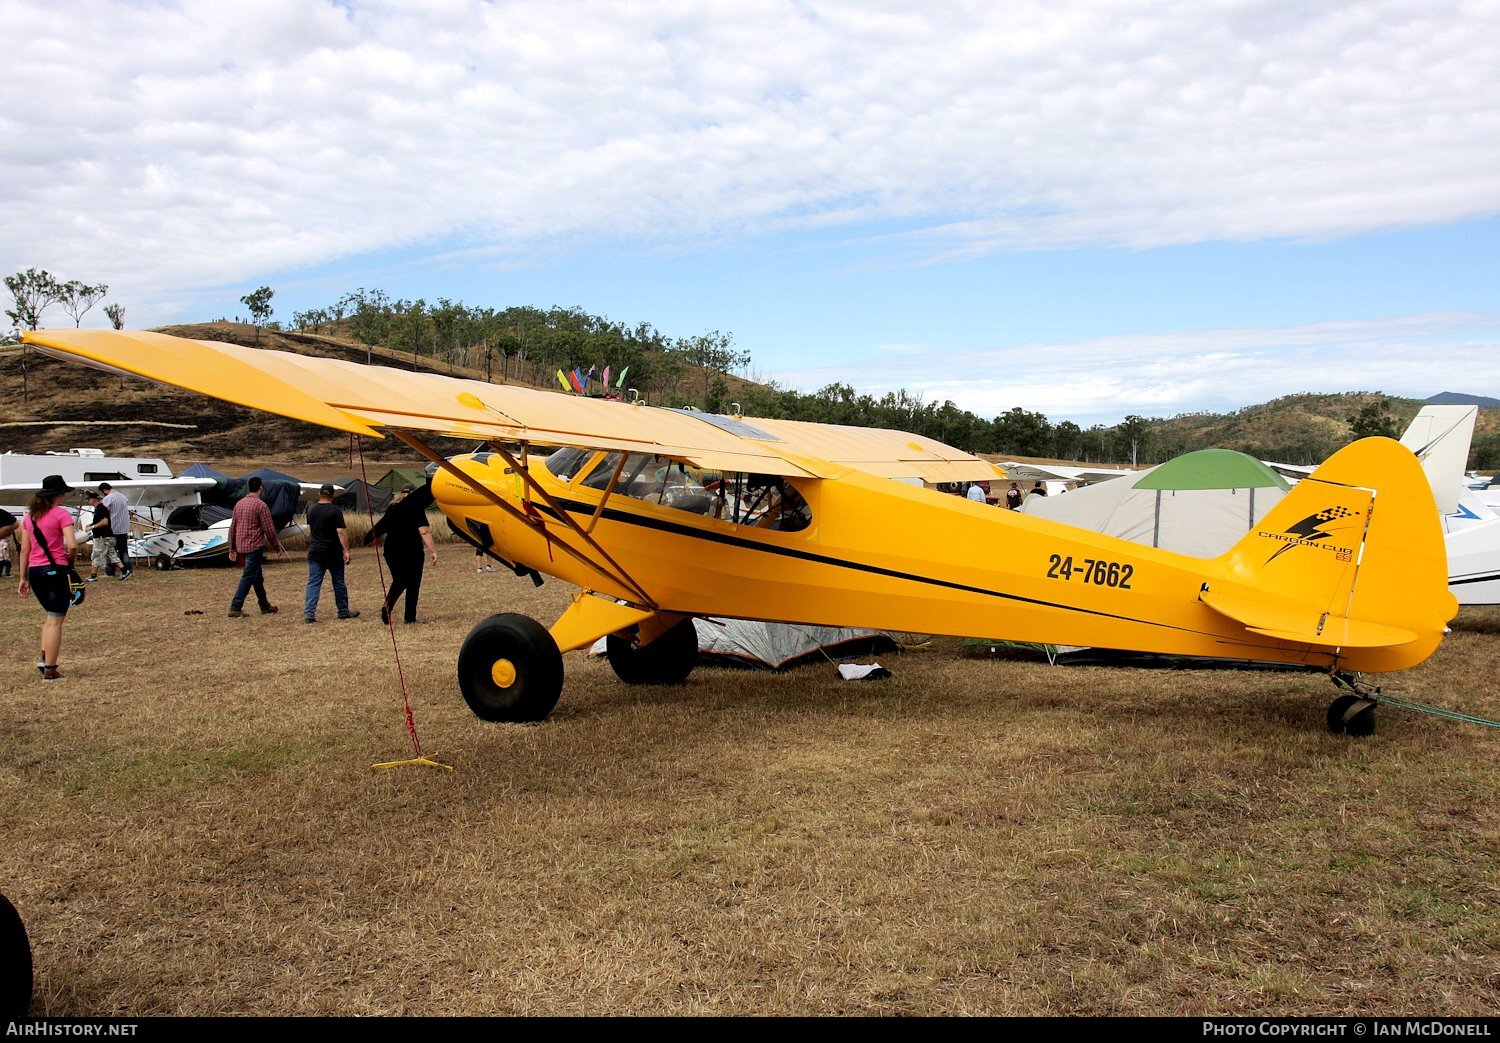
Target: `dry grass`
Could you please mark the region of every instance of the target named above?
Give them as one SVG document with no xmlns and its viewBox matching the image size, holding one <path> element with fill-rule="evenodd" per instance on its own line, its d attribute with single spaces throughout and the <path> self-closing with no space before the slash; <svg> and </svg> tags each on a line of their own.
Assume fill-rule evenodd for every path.
<svg viewBox="0 0 1500 1043">
<path fill-rule="evenodd" d="M 27 918 L 39 964 L 35 1014 L 1076 1013 L 1491 1013 L 1500 1003 L 1499 797 L 1494 791 L 1495 731 L 1387 710 L 1373 740 L 1328 737 L 1320 722 L 1332 688 L 1317 676 L 1075 669 L 960 658 L 949 640 L 890 661 L 892 681 L 846 685 L 821 668 L 778 677 L 701 669 L 680 689 L 629 689 L 575 653 L 559 711 L 540 727 L 486 726 L 467 714 L 452 674 L 464 632 L 485 612 L 518 609 L 550 621 L 569 593 L 499 573 L 475 575 L 466 549 L 448 547 L 426 581 L 423 626 L 398 628 L 402 662 L 425 747 L 458 770 L 369 768 L 407 751 L 389 637 L 377 622 L 374 555 L 360 551 L 350 574 L 361 621 L 301 623 L 302 564 L 273 561 L 267 573 L 279 616 L 224 619 L 234 571 L 198 570 L 98 583 L 67 625 L 64 684 L 41 686 L 29 661 L 40 611 L 11 594 L 1 602 L 1 886 Z M 1402 694 L 1500 717 L 1492 651 L 1500 614 L 1472 612 L 1430 663 L 1395 680 Z"/>
</svg>

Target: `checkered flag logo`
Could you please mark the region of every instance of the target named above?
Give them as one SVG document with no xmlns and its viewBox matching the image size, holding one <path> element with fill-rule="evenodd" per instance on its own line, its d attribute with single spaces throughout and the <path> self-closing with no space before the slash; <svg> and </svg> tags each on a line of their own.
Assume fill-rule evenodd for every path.
<svg viewBox="0 0 1500 1043">
<path fill-rule="evenodd" d="M 1289 542 L 1280 547 L 1267 560 L 1267 564 L 1299 544 L 1314 542 L 1325 539 L 1333 534 L 1329 529 L 1340 522 L 1363 513 L 1340 505 L 1334 505 L 1306 517 L 1293 525 L 1287 527 L 1284 536 L 1294 538 L 1294 542 Z M 1346 560 L 1342 555 L 1338 560 Z"/>
</svg>

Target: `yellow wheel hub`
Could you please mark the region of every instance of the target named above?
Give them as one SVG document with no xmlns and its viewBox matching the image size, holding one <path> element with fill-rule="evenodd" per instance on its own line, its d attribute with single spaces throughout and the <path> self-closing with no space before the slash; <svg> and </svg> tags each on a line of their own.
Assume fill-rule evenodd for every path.
<svg viewBox="0 0 1500 1043">
<path fill-rule="evenodd" d="M 517 669 L 510 660 L 502 658 L 494 662 L 491 669 L 492 678 L 497 686 L 501 688 L 509 688 L 514 684 L 517 678 Z"/>
</svg>

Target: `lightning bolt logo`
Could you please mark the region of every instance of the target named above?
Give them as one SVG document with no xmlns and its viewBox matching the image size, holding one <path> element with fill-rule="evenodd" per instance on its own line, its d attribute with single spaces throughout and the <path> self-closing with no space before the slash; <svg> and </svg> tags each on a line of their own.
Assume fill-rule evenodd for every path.
<svg viewBox="0 0 1500 1043">
<path fill-rule="evenodd" d="M 1339 524 L 1350 518 L 1356 518 L 1362 513 L 1343 506 L 1333 506 L 1308 516 L 1287 528 L 1284 533 L 1275 537 L 1286 542 L 1267 559 L 1267 564 L 1296 546 L 1315 544 L 1351 526 Z"/>
</svg>

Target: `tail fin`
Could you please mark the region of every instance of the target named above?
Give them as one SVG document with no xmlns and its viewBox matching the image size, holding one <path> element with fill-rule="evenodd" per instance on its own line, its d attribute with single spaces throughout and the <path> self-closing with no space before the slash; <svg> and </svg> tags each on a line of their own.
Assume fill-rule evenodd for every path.
<svg viewBox="0 0 1500 1043">
<path fill-rule="evenodd" d="M 1393 670 L 1415 665 L 1433 651 L 1457 605 L 1447 588 L 1447 565 L 1442 529 L 1430 486 L 1413 452 L 1389 439 L 1369 437 L 1339 451 L 1296 487 L 1218 562 L 1222 578 L 1208 582 L 1199 598 L 1214 610 L 1265 636 L 1338 651 L 1352 670 Z"/>
</svg>

